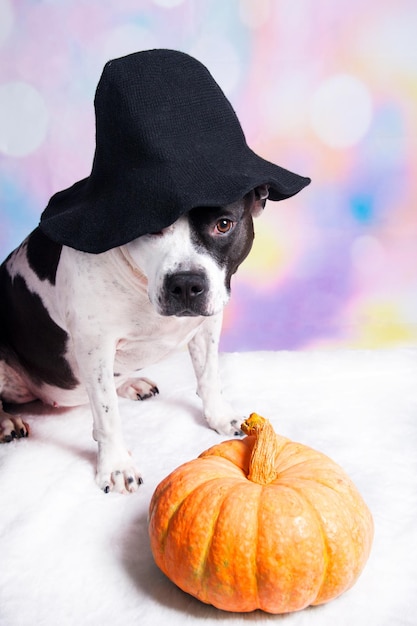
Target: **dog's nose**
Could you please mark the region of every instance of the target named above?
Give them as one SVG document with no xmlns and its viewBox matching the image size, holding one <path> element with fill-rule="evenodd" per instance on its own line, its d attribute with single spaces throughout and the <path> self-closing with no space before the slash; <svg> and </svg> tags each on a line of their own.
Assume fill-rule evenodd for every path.
<svg viewBox="0 0 417 626">
<path fill-rule="evenodd" d="M 204 275 L 191 272 L 178 272 L 166 277 L 165 282 L 165 289 L 171 302 L 171 311 L 175 314 L 196 314 L 200 313 L 200 309 L 199 304 L 208 289 L 207 279 Z"/>
<path fill-rule="evenodd" d="M 206 278 L 202 275 L 190 272 L 182 272 L 171 275 L 167 279 L 167 288 L 170 294 L 175 298 L 183 302 L 190 302 L 194 299 L 202 295 L 206 291 L 207 285 Z"/>
</svg>

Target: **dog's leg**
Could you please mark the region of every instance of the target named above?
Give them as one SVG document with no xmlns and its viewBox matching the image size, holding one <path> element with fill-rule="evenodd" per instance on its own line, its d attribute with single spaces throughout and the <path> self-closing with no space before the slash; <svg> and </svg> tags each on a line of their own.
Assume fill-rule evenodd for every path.
<svg viewBox="0 0 417 626">
<path fill-rule="evenodd" d="M 114 347 L 103 341 L 102 337 L 98 337 L 96 345 L 87 344 L 84 336 L 84 342 L 80 342 L 80 346 L 75 347 L 79 368 L 80 377 L 86 386 L 93 415 L 93 436 L 98 444 L 98 453 L 96 479 L 97 484 L 105 492 L 114 491 L 123 493 L 136 491 L 138 487 L 143 481 L 135 466 L 123 439 L 117 396 L 113 377 Z"/>
<path fill-rule="evenodd" d="M 218 348 L 222 322 L 222 312 L 218 315 L 206 318 L 188 345 L 197 380 L 197 391 L 203 403 L 204 413 L 210 427 L 222 434 L 237 436 L 242 434 L 240 425 L 244 418 L 236 413 L 230 405 L 222 397 L 219 383 L 218 364 Z"/>
</svg>

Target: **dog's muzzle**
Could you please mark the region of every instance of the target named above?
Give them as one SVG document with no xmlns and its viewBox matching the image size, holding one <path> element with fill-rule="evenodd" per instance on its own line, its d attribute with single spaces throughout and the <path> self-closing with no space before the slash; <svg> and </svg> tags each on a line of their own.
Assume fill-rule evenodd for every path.
<svg viewBox="0 0 417 626">
<path fill-rule="evenodd" d="M 205 274 L 187 271 L 183 271 L 167 275 L 164 280 L 162 292 L 161 305 L 161 311 L 162 315 L 190 316 L 207 315 L 207 303 L 209 288 L 208 280 Z"/>
</svg>

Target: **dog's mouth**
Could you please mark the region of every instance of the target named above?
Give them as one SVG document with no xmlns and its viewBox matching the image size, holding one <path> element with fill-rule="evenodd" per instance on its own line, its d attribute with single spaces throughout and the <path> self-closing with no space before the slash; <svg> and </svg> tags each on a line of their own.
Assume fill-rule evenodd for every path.
<svg viewBox="0 0 417 626">
<path fill-rule="evenodd" d="M 190 309 L 185 309 L 172 314 L 178 317 L 194 317 L 204 315 L 208 315 L 204 312 L 197 312 Z"/>
<path fill-rule="evenodd" d="M 193 317 L 210 316 L 215 313 L 204 308 L 199 307 L 195 309 L 185 308 L 180 309 L 174 306 L 168 304 L 160 307 L 158 313 L 163 316 L 180 317 Z"/>
</svg>

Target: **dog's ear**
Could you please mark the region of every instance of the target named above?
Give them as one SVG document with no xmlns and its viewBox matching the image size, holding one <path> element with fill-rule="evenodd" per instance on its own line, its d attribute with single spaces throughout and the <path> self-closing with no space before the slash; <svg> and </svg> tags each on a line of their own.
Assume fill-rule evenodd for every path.
<svg viewBox="0 0 417 626">
<path fill-rule="evenodd" d="M 252 209 L 252 216 L 257 217 L 263 210 L 265 206 L 266 201 L 269 195 L 269 188 L 267 184 L 258 186 L 254 190 L 254 203 Z"/>
</svg>

